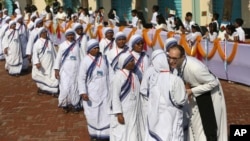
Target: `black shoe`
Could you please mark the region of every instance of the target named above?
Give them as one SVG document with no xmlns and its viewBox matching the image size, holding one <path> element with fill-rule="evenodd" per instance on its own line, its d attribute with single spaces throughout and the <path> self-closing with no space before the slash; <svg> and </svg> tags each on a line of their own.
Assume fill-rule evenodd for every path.
<svg viewBox="0 0 250 141">
<path fill-rule="evenodd" d="M 38 87 L 37 94 L 37 95 L 41 95 L 39 96 L 43 95 L 43 91 L 39 88 Z"/>
<path fill-rule="evenodd" d="M 54 98 L 58 98 L 59 96 L 59 94 L 57 93 L 52 93 L 52 95 Z"/>
<path fill-rule="evenodd" d="M 65 113 L 69 113 L 70 109 L 69 107 L 63 107 L 64 114 Z"/>
</svg>

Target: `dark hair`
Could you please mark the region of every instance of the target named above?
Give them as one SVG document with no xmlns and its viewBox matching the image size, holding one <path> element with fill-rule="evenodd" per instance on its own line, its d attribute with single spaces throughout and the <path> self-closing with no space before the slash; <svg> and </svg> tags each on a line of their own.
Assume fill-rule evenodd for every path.
<svg viewBox="0 0 250 141">
<path fill-rule="evenodd" d="M 193 28 L 197 31 L 201 33 L 201 29 L 199 25 L 195 23 L 196 24 L 194 24 L 190 27 Z"/>
<path fill-rule="evenodd" d="M 232 32 L 229 34 L 231 35 L 235 32 L 236 32 L 235 26 L 234 26 L 230 24 L 231 25 L 227 25 L 226 28 L 227 29 Z"/>
<path fill-rule="evenodd" d="M 133 13 L 137 14 L 137 10 L 135 9 L 134 9 L 130 12 Z"/>
<path fill-rule="evenodd" d="M 212 30 L 210 30 L 211 35 L 213 32 L 217 32 L 218 34 L 217 25 L 215 22 L 211 22 L 209 25 L 209 27 L 212 27 Z"/>
<path fill-rule="evenodd" d="M 67 13 L 67 17 L 70 21 L 71 20 L 71 16 L 73 13 L 73 9 L 69 7 L 66 9 Z"/>
<path fill-rule="evenodd" d="M 115 15 L 114 15 L 113 11 L 115 11 L 117 10 L 113 8 L 111 9 L 110 10 L 108 14 L 108 18 L 111 19 L 115 19 Z"/>
<path fill-rule="evenodd" d="M 159 11 L 159 6 L 157 5 L 153 5 L 153 8 L 151 8 L 155 11 Z"/>
<path fill-rule="evenodd" d="M 104 7 L 99 7 L 98 11 L 99 10 L 104 9 Z"/>
<path fill-rule="evenodd" d="M 32 11 L 31 12 L 31 7 L 28 3 L 25 8 L 25 10 L 27 13 L 31 13 Z"/>
<path fill-rule="evenodd" d="M 84 8 L 83 10 L 86 15 L 89 16 L 90 16 L 88 8 Z"/>
<path fill-rule="evenodd" d="M 50 6 L 48 4 L 45 8 L 45 10 L 47 13 L 51 13 Z"/>
<path fill-rule="evenodd" d="M 162 14 L 160 14 L 155 17 L 159 20 L 157 20 L 158 24 L 166 24 L 166 21 Z"/>
<path fill-rule="evenodd" d="M 78 10 L 83 10 L 83 7 L 79 7 Z"/>
<path fill-rule="evenodd" d="M 242 26 L 244 22 L 243 19 L 239 18 L 235 19 L 235 22 L 240 26 Z"/>
<path fill-rule="evenodd" d="M 144 28 L 145 28 L 146 22 L 145 18 L 144 17 L 143 12 L 139 11 L 138 10 L 137 15 L 138 19 L 142 21 L 141 22 Z"/>
<path fill-rule="evenodd" d="M 178 30 L 179 30 L 180 26 L 183 28 L 185 28 L 182 21 L 179 17 L 177 17 L 173 20 L 175 20 L 175 29 Z"/>
<path fill-rule="evenodd" d="M 219 14 L 217 13 L 213 13 L 213 16 L 214 20 L 218 20 L 219 18 Z"/>
<path fill-rule="evenodd" d="M 186 18 L 187 17 L 191 16 L 192 18 L 192 13 L 191 12 L 187 12 L 186 14 Z"/>
<path fill-rule="evenodd" d="M 33 12 L 37 11 L 37 7 L 35 5 L 31 5 L 31 12 Z"/>
<path fill-rule="evenodd" d="M 171 49 L 178 49 L 180 52 L 180 57 L 185 56 L 185 50 L 183 46 L 177 44 L 172 46 L 171 45 L 168 49 L 169 52 Z"/>
</svg>

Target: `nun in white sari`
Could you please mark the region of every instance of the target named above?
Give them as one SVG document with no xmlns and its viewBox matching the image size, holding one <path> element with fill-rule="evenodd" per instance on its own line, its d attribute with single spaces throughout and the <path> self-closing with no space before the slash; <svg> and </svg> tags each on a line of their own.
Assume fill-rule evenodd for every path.
<svg viewBox="0 0 250 141">
<path fill-rule="evenodd" d="M 126 35 L 122 32 L 117 32 L 115 36 L 115 41 L 114 46 L 110 50 L 105 53 L 105 54 L 107 57 L 109 65 L 109 72 L 110 82 L 112 82 L 112 81 L 114 77 L 113 77 L 116 71 L 117 70 L 119 69 L 118 62 L 119 57 L 124 53 L 128 52 L 129 51 L 129 47 L 126 44 Z"/>
<path fill-rule="evenodd" d="M 39 38 L 35 43 L 34 45 L 35 47 L 33 50 L 32 61 L 33 65 L 32 70 L 32 79 L 36 82 L 39 92 L 41 91 L 45 91 L 51 94 L 59 93 L 58 92 L 58 81 L 55 77 L 55 73 L 53 68 L 56 56 L 56 52 L 54 46 L 53 46 L 51 41 L 48 37 L 48 31 L 43 27 L 42 27 L 38 30 L 38 34 Z"/>
<path fill-rule="evenodd" d="M 139 134 L 139 126 L 137 116 L 137 109 L 140 101 L 139 100 L 139 93 L 140 83 L 137 77 L 132 71 L 134 67 L 134 60 L 133 56 L 129 53 L 124 53 L 119 57 L 118 66 L 122 69 L 117 70 L 112 83 L 111 90 L 111 114 L 110 137 L 110 141 L 141 141 Z"/>
<path fill-rule="evenodd" d="M 21 72 L 23 60 L 22 55 L 22 51 L 20 43 L 19 35 L 17 31 L 16 30 L 16 23 L 15 21 L 11 21 L 10 23 L 9 21 L 9 28 L 6 32 L 4 37 L 3 38 L 2 43 L 5 56 L 6 61 L 5 68 L 9 73 L 11 75 L 19 75 Z"/>
<path fill-rule="evenodd" d="M 107 61 L 103 55 L 99 52 L 99 42 L 95 39 L 91 39 L 87 44 L 87 54 L 81 62 L 79 73 L 78 82 L 79 93 L 82 97 L 83 101 L 84 113 L 85 114 L 88 126 L 88 131 L 91 139 L 102 140 L 109 140 L 110 117 L 108 110 L 108 84 L 109 86 L 108 79 L 108 66 Z"/>
<path fill-rule="evenodd" d="M 0 29 L 0 60 L 4 60 L 5 59 L 3 50 L 2 41 L 3 38 L 5 34 L 9 27 L 9 25 L 8 24 L 11 19 L 8 15 L 3 22 L 3 23 Z"/>
<path fill-rule="evenodd" d="M 17 23 L 16 28 L 17 32 L 19 33 L 19 37 L 22 50 L 23 64 L 23 65 L 22 69 L 24 70 L 28 70 L 29 65 L 29 61 L 27 56 L 26 55 L 26 49 L 28 41 L 28 31 L 26 26 L 23 22 L 23 16 L 21 15 L 17 15 L 16 19 L 15 19 Z"/>
<path fill-rule="evenodd" d="M 79 95 L 77 81 L 78 81 L 78 77 L 80 62 L 80 49 L 76 41 L 75 40 L 75 31 L 71 29 L 69 29 L 65 32 L 66 40 L 64 42 L 59 45 L 59 49 L 56 58 L 54 67 L 55 71 L 56 78 L 59 80 L 59 85 L 60 93 L 58 99 L 59 102 L 58 107 L 63 108 L 65 112 L 70 112 L 72 106 L 73 108 L 73 112 L 78 112 L 82 106 L 80 104 L 80 100 L 81 100 Z"/>
<path fill-rule="evenodd" d="M 105 37 L 103 37 L 100 41 L 99 46 L 100 44 L 100 52 L 104 55 L 106 55 L 109 50 L 111 50 L 113 46 L 114 42 L 114 37 L 113 39 L 114 31 L 111 27 L 107 27 L 104 29 L 104 33 Z"/>
<path fill-rule="evenodd" d="M 182 107 L 185 103 L 187 99 L 187 96 L 185 92 L 185 87 L 183 81 L 178 77 L 170 73 L 166 55 L 163 50 L 157 50 L 152 53 L 152 68 L 147 72 L 149 77 L 145 77 L 146 83 L 148 86 L 148 92 L 146 96 L 144 92 L 142 94 L 148 98 L 148 102 L 147 106 L 148 106 L 146 113 L 147 117 L 146 118 L 146 123 L 147 125 L 145 133 L 145 141 L 184 141 L 183 128 L 183 116 Z"/>
</svg>

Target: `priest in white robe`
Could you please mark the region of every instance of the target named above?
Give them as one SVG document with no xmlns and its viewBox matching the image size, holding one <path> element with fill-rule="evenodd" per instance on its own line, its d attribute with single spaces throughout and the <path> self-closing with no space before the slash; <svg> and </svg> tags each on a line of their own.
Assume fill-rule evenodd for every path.
<svg viewBox="0 0 250 141">
<path fill-rule="evenodd" d="M 68 29 L 65 33 L 66 39 L 63 43 L 59 45 L 59 49 L 56 58 L 54 67 L 55 71 L 55 75 L 56 77 L 59 81 L 59 85 L 60 93 L 58 99 L 59 102 L 58 107 L 63 108 L 63 109 L 66 113 L 70 111 L 72 107 L 73 112 L 77 112 L 79 111 L 81 107 L 80 102 L 80 96 L 78 92 L 78 84 L 77 86 L 79 68 L 80 62 L 80 55 L 79 46 L 78 46 L 76 41 L 75 40 L 75 31 L 72 29 Z"/>
<path fill-rule="evenodd" d="M 53 46 L 51 41 L 48 37 L 48 31 L 43 27 L 39 29 L 38 36 L 39 34 L 39 39 L 36 41 L 34 45 L 36 47 L 33 49 L 32 64 L 33 62 L 32 73 L 32 79 L 35 81 L 38 88 L 38 94 L 41 93 L 46 93 L 54 95 L 57 95 L 58 91 L 58 81 L 55 77 L 55 72 L 53 68 L 56 56 L 56 52 L 54 46 Z"/>
<path fill-rule="evenodd" d="M 226 108 L 224 96 L 222 88 L 219 81 L 217 77 L 212 74 L 204 64 L 195 58 L 191 57 L 185 55 L 185 51 L 183 47 L 179 45 L 169 47 L 168 58 L 169 63 L 172 68 L 177 68 L 178 74 L 183 80 L 186 84 L 186 90 L 189 97 L 190 116 L 189 133 L 189 141 L 227 141 L 227 123 Z"/>
<path fill-rule="evenodd" d="M 117 70 L 112 83 L 111 88 L 111 112 L 110 137 L 110 141 L 140 141 L 139 130 L 139 124 L 137 118 L 137 110 L 139 103 L 139 93 L 140 83 L 136 75 L 132 72 L 134 68 L 135 65 L 133 56 L 129 53 L 123 53 L 119 58 L 118 64 L 121 69 Z"/>
<path fill-rule="evenodd" d="M 100 52 L 104 55 L 106 55 L 107 52 L 113 48 L 114 40 L 113 35 L 114 37 L 114 31 L 111 27 L 107 27 L 104 29 L 104 33 L 105 37 L 102 38 L 99 44 L 100 46 Z"/>
<path fill-rule="evenodd" d="M 91 39 L 87 44 L 87 55 L 82 59 L 79 71 L 78 83 L 79 93 L 83 100 L 84 113 L 87 121 L 89 135 L 90 135 L 91 139 L 106 141 L 109 140 L 110 117 L 108 109 L 109 109 L 108 100 L 109 96 L 108 85 L 109 85 L 108 80 L 108 66 L 107 61 L 103 55 L 99 52 L 99 42 L 95 39 Z"/>
<path fill-rule="evenodd" d="M 9 71 L 7 72 L 11 75 L 20 75 L 22 68 L 23 59 L 22 56 L 22 51 L 19 36 L 18 32 L 16 30 L 16 22 L 14 21 L 10 21 L 9 24 L 9 28 L 6 32 L 4 37 L 3 38 L 2 43 L 6 61 L 5 68 L 5 69 Z"/>
</svg>

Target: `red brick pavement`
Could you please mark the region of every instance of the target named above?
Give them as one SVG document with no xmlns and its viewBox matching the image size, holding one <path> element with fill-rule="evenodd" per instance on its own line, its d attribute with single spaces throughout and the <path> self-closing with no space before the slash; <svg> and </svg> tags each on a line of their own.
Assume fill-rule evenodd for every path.
<svg viewBox="0 0 250 141">
<path fill-rule="evenodd" d="M 89 141 L 85 118 L 83 113 L 77 114 L 69 113 L 67 114 L 63 113 L 61 109 L 57 108 L 57 99 L 47 95 L 40 96 L 36 94 L 37 89 L 35 83 L 31 79 L 31 75 L 28 74 L 17 77 L 9 76 L 4 69 L 4 62 L 0 62 L 0 141 Z M 226 100 L 228 116 L 228 124 L 250 124 L 250 87 L 238 84 L 232 84 L 225 81 L 221 81 L 223 86 Z"/>
</svg>

